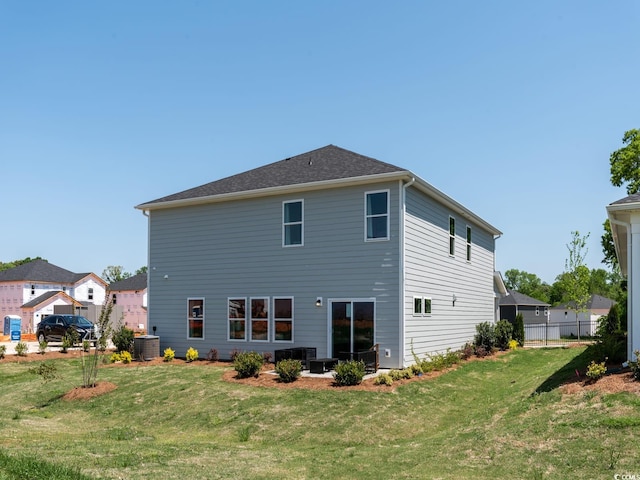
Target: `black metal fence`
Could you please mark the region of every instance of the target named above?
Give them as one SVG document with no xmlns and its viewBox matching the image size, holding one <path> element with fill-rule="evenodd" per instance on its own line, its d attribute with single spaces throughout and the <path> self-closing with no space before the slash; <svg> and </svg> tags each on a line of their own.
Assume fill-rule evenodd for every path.
<svg viewBox="0 0 640 480">
<path fill-rule="evenodd" d="M 596 340 L 596 332 L 598 325 L 598 320 L 554 323 L 525 324 L 525 346 L 560 345 L 574 343 L 591 342 Z"/>
</svg>

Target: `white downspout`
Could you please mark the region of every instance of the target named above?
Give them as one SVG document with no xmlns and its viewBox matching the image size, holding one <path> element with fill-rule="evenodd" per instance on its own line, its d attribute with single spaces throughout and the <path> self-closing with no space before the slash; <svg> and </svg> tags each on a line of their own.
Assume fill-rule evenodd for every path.
<svg viewBox="0 0 640 480">
<path fill-rule="evenodd" d="M 610 223 L 624 227 L 627 233 L 627 312 L 627 334 L 628 338 L 627 353 L 627 359 L 633 359 L 632 343 L 633 335 L 633 318 L 634 320 L 632 301 L 632 284 L 633 280 L 632 269 L 632 237 L 631 224 L 614 219 L 609 218 Z"/>
<path fill-rule="evenodd" d="M 400 368 L 404 368 L 405 348 L 405 314 L 404 309 L 406 293 L 405 290 L 406 275 L 405 270 L 405 240 L 406 194 L 407 189 L 415 183 L 415 177 L 412 177 L 411 180 L 403 185 L 401 190 L 400 209 L 400 253 L 399 257 L 400 265 L 400 294 L 399 311 L 400 327 L 399 350 Z"/>
</svg>

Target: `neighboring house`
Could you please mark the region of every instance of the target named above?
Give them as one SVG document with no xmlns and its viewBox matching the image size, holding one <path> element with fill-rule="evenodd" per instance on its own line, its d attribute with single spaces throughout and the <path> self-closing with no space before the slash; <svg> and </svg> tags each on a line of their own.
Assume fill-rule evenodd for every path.
<svg viewBox="0 0 640 480">
<path fill-rule="evenodd" d="M 627 358 L 631 360 L 636 358 L 635 352 L 640 350 L 640 304 L 635 304 L 640 298 L 640 193 L 635 193 L 611 204 L 606 207 L 618 260 L 622 274 L 627 278 L 628 303 L 627 308 L 627 328 L 628 332 L 627 339 Z"/>
<path fill-rule="evenodd" d="M 535 324 L 548 323 L 549 319 L 549 310 L 550 304 L 544 302 L 520 293 L 514 290 L 508 289 L 507 295 L 499 299 L 500 319 L 506 319 L 513 323 L 517 315 L 521 313 L 523 317 L 524 324 Z"/>
<path fill-rule="evenodd" d="M 123 280 L 111 283 L 109 286 L 109 290 L 114 306 L 120 318 L 125 326 L 138 332 L 147 332 L 147 274 L 143 273 L 135 275 Z"/>
<path fill-rule="evenodd" d="M 611 307 L 616 302 L 610 299 L 596 294 L 592 294 L 586 306 L 586 312 L 578 312 L 577 317 L 575 310 L 570 309 L 576 302 L 572 302 L 550 308 L 550 323 L 560 325 L 560 330 L 562 335 L 576 335 L 578 326 L 580 324 L 580 335 L 588 335 L 592 336 L 596 334 L 598 318 L 608 314 Z"/>
<path fill-rule="evenodd" d="M 336 357 L 341 353 L 379 347 L 381 368 L 392 368 L 414 363 L 413 353 L 419 355 L 458 348 L 473 338 L 477 323 L 495 321 L 495 241 L 501 232 L 465 207 L 405 169 L 331 145 L 136 206 L 149 218 L 149 329 L 160 337 L 160 348 L 172 347 L 181 356 L 191 346 L 205 353 L 214 347 L 223 359 L 235 351 L 269 352 L 290 347 L 316 347 L 318 357 Z"/>
<path fill-rule="evenodd" d="M 50 314 L 63 312 L 83 314 L 90 306 L 101 305 L 105 298 L 106 283 L 98 276 L 92 273 L 74 273 L 40 259 L 0 272 L 0 313 L 2 317 L 9 315 L 19 315 L 22 319 L 22 331 L 26 333 L 34 332 L 37 325 L 43 317 Z"/>
</svg>

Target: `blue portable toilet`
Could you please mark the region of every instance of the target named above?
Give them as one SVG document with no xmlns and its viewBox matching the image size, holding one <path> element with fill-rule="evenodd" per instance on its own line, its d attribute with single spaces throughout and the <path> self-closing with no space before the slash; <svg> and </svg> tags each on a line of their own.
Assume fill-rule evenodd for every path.
<svg viewBox="0 0 640 480">
<path fill-rule="evenodd" d="M 20 316 L 14 315 L 9 315 L 4 317 L 4 335 L 10 335 L 12 341 L 16 340 L 17 341 L 21 341 L 21 325 L 22 321 Z"/>
</svg>

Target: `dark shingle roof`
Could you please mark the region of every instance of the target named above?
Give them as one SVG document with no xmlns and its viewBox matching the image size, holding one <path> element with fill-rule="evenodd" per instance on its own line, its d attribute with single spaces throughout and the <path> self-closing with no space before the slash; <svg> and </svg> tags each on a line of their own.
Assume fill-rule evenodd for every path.
<svg viewBox="0 0 640 480">
<path fill-rule="evenodd" d="M 329 145 L 324 147 L 251 170 L 148 202 L 138 205 L 142 207 L 151 204 L 249 191 L 262 189 L 360 177 L 372 175 L 407 171 L 404 169 L 333 145 Z"/>
<path fill-rule="evenodd" d="M 587 304 L 586 308 L 589 310 L 603 310 L 610 309 L 612 305 L 616 303 L 615 301 L 603 296 L 595 294 L 592 294 Z M 552 308 L 558 310 L 564 310 L 572 308 L 575 304 L 575 302 L 569 302 Z"/>
<path fill-rule="evenodd" d="M 514 305 L 537 306 L 547 306 L 551 305 L 539 300 L 520 293 L 516 291 L 512 290 L 508 290 L 509 295 L 502 297 L 499 301 L 499 305 Z"/>
<path fill-rule="evenodd" d="M 635 203 L 640 203 L 640 193 L 635 193 L 612 203 L 611 205 L 617 205 Z"/>
<path fill-rule="evenodd" d="M 147 273 L 141 273 L 120 281 L 113 282 L 109 286 L 109 291 L 136 291 L 143 290 L 147 288 Z"/>
<path fill-rule="evenodd" d="M 61 283 L 74 283 L 90 274 L 86 273 L 77 274 L 64 269 L 49 263 L 45 260 L 37 259 L 25 264 L 0 272 L 0 282 L 7 281 L 35 281 Z"/>
<path fill-rule="evenodd" d="M 21 308 L 32 308 L 37 306 L 49 299 L 56 296 L 60 295 L 66 297 L 76 304 L 80 304 L 80 302 L 75 301 L 73 298 L 61 291 L 49 291 L 22 305 Z"/>
</svg>

